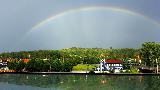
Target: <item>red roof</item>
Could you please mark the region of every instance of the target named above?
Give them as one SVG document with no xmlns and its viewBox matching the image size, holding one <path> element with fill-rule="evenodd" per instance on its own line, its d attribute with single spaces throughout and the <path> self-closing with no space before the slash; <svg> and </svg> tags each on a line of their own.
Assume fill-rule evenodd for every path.
<svg viewBox="0 0 160 90">
<path fill-rule="evenodd" d="M 114 59 L 108 59 L 104 61 L 107 63 L 113 64 L 111 63 L 116 64 L 123 63 L 123 61 L 122 60 Z"/>
<path fill-rule="evenodd" d="M 28 63 L 29 61 L 29 59 L 23 59 L 21 60 L 25 63 Z"/>
</svg>

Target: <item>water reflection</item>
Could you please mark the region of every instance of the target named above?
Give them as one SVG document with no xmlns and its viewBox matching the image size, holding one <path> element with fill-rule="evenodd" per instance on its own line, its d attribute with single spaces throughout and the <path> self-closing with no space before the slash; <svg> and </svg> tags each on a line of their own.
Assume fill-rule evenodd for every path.
<svg viewBox="0 0 160 90">
<path fill-rule="evenodd" d="M 62 74 L 54 75 L 41 75 L 23 74 L 1 74 L 0 83 L 0 90 L 22 90 L 132 90 L 160 90 L 160 80 L 159 76 L 116 76 L 98 75 L 60 75 Z"/>
</svg>

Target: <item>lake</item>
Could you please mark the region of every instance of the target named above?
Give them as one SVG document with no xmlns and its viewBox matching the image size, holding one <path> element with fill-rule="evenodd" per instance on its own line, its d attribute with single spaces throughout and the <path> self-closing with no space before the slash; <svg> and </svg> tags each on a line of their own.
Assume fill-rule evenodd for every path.
<svg viewBox="0 0 160 90">
<path fill-rule="evenodd" d="M 1 74 L 0 77 L 0 90 L 160 90 L 160 77 L 157 75 L 147 75 L 143 76 L 143 75 L 138 76 L 132 75 L 126 76 L 128 75 L 91 75 L 79 74 L 81 75 L 75 74 L 50 74 L 46 75 L 40 74 Z"/>
</svg>

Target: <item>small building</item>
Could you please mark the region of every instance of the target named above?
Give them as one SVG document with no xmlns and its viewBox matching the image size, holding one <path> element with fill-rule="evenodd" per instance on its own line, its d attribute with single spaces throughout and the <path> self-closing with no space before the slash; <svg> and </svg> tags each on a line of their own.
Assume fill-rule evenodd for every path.
<svg viewBox="0 0 160 90">
<path fill-rule="evenodd" d="M 6 58 L 0 58 L 0 69 L 2 67 L 6 67 L 8 63 L 8 60 L 10 59 Z"/>
<path fill-rule="evenodd" d="M 123 68 L 123 61 L 118 59 L 107 59 L 105 60 L 106 59 L 101 60 L 100 65 L 100 67 L 96 69 L 99 71 L 107 71 L 118 70 L 122 70 Z"/>
<path fill-rule="evenodd" d="M 27 63 L 28 63 L 30 59 L 21 59 L 22 62 Z"/>
<path fill-rule="evenodd" d="M 122 66 L 123 62 L 122 60 L 114 59 L 107 59 L 109 60 L 105 60 L 105 64 L 106 62 L 105 66 L 107 69 L 108 70 L 116 70 L 114 69 L 122 70 L 123 68 L 123 64 Z"/>
</svg>

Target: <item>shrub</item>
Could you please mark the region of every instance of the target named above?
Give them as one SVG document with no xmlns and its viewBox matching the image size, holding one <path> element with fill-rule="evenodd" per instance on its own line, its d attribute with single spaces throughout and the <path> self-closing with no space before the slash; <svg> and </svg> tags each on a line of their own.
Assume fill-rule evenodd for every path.
<svg viewBox="0 0 160 90">
<path fill-rule="evenodd" d="M 135 74 L 139 73 L 139 70 L 137 68 L 131 67 L 129 72 L 133 74 Z"/>
<path fill-rule="evenodd" d="M 95 73 L 93 69 L 89 71 L 90 74 L 94 74 Z"/>
<path fill-rule="evenodd" d="M 78 66 L 73 66 L 73 69 L 71 70 L 78 71 L 83 71 L 90 70 L 88 71 L 95 69 L 96 67 L 96 65 L 92 65 L 80 64 L 76 65 Z"/>
</svg>

